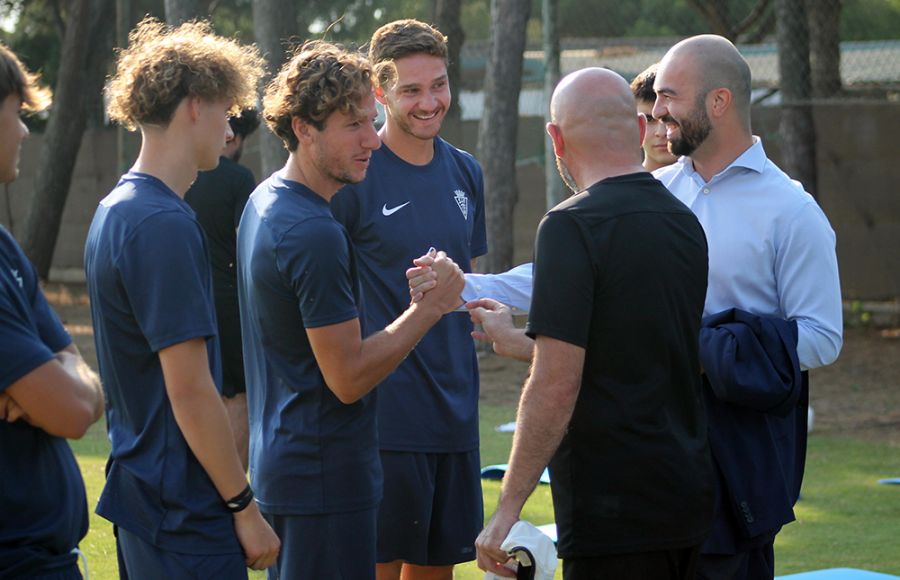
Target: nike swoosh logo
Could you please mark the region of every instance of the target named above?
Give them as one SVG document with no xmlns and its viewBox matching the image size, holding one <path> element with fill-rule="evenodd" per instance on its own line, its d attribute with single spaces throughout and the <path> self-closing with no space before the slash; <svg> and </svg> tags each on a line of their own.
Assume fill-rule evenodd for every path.
<svg viewBox="0 0 900 580">
<path fill-rule="evenodd" d="M 400 205 L 389 209 L 385 203 L 382 209 L 382 214 L 385 216 L 389 216 L 398 211 L 410 203 L 412 203 L 408 201 Z"/>
</svg>

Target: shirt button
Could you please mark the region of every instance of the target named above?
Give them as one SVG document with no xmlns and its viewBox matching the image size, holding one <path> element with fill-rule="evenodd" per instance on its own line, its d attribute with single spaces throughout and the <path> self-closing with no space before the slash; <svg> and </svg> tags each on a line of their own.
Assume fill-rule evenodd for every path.
<svg viewBox="0 0 900 580">
<path fill-rule="evenodd" d="M 704 194 L 709 194 L 710 192 L 709 188 L 704 188 L 703 191 Z"/>
</svg>

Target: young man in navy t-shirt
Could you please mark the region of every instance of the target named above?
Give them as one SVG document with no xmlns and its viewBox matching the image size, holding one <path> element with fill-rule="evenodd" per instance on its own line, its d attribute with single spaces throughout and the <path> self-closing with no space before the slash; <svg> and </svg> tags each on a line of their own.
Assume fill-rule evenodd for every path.
<svg viewBox="0 0 900 580">
<path fill-rule="evenodd" d="M 383 146 L 373 154 L 367 179 L 340 191 L 331 204 L 336 218 L 346 226 L 360 259 L 359 268 L 365 294 L 367 323 L 373 328 L 382 328 L 407 307 L 410 295 L 404 276 L 397 276 L 429 247 L 439 247 L 468 272 L 487 250 L 482 171 L 476 159 L 437 137 L 451 100 L 448 78 L 446 37 L 431 26 L 413 19 L 390 22 L 377 30 L 370 41 L 369 58 L 375 71 L 376 97 L 384 106 L 387 118 L 380 132 Z M 474 541 L 483 523 L 478 426 L 479 377 L 471 323 L 466 313 L 453 313 L 443 318 L 379 387 L 378 414 L 379 446 L 384 475 L 384 495 L 378 515 L 378 578 L 451 578 L 454 564 L 474 559 Z"/>
<path fill-rule="evenodd" d="M 199 171 L 215 168 L 230 130 L 226 119 L 240 107 L 252 105 L 263 64 L 256 50 L 213 35 L 206 23 L 186 23 L 175 29 L 146 18 L 130 35 L 128 48 L 119 54 L 116 71 L 106 87 L 111 119 L 142 130 L 142 147 L 134 166 L 99 204 L 87 237 L 85 263 L 97 353 L 108 402 L 107 420 L 111 447 L 106 483 L 96 511 L 116 525 L 121 575 L 136 578 L 247 578 L 246 565 L 258 570 L 270 566 L 278 552 L 279 540 L 259 513 L 236 450 L 220 394 L 221 370 L 207 241 L 195 215 L 182 198 Z"/>
<path fill-rule="evenodd" d="M 77 566 L 75 549 L 88 530 L 87 503 L 83 481 L 74 456 L 64 438 L 79 438 L 103 413 L 103 396 L 98 378 L 87 366 L 40 289 L 36 271 L 8 231 L 0 225 L 0 504 L 4 512 L 0 520 L 0 578 L 29 578 L 48 575 L 60 580 L 83 578 Z M 37 111 L 49 104 L 49 93 L 35 85 L 35 79 L 12 52 L 0 43 L 0 183 L 9 183 L 17 177 L 20 147 L 28 132 L 20 117 L 22 110 Z"/>
<path fill-rule="evenodd" d="M 382 491 L 373 388 L 395 369 L 428 330 L 457 305 L 463 282 L 461 270 L 441 253 L 437 254 L 438 284 L 432 301 L 414 304 L 383 329 L 366 338 L 356 257 L 346 229 L 332 217 L 329 201 L 341 186 L 363 180 L 373 151 L 381 145 L 373 124 L 376 112 L 368 62 L 329 43 L 313 42 L 304 45 L 267 88 L 263 113 L 270 128 L 283 140 L 290 153 L 284 168 L 262 183 L 251 195 L 240 224 L 238 239 L 238 278 L 250 422 L 250 468 L 261 509 L 284 542 L 273 576 L 284 578 L 375 578 L 375 513 Z"/>
</svg>

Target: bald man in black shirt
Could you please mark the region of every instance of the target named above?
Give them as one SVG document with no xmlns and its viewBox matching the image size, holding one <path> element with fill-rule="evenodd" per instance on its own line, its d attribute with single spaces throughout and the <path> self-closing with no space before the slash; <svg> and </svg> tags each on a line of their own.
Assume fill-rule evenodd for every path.
<svg viewBox="0 0 900 580">
<path fill-rule="evenodd" d="M 634 99 L 626 81 L 611 71 L 596 68 L 579 71 L 563 79 L 554 93 L 549 128 L 562 178 L 576 194 L 550 211 L 541 222 L 536 239 L 533 298 L 526 330 L 514 329 L 507 309 L 491 299 L 470 303 L 471 312 L 501 353 L 535 361 L 520 401 L 515 438 L 497 509 L 476 543 L 480 568 L 514 578 L 503 566 L 508 556 L 499 548 L 548 462 L 565 579 L 600 578 L 693 579 L 699 548 L 710 529 L 713 513 L 713 480 L 701 394 L 698 336 L 707 283 L 707 245 L 696 217 L 641 166 L 640 147 L 647 120 L 635 113 Z"/>
</svg>

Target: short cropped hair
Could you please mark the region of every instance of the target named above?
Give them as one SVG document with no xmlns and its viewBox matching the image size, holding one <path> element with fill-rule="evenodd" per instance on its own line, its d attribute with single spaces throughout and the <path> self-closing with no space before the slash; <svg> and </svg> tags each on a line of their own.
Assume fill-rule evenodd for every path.
<svg viewBox="0 0 900 580">
<path fill-rule="evenodd" d="M 361 100 L 372 92 L 371 68 L 368 62 L 362 55 L 350 52 L 340 46 L 323 41 L 309 41 L 300 46 L 267 87 L 263 101 L 263 115 L 269 128 L 282 140 L 289 151 L 294 152 L 300 143 L 292 130 L 292 119 L 296 117 L 321 131 L 325 126 L 326 119 L 335 112 L 359 114 Z"/>
<path fill-rule="evenodd" d="M 447 65 L 448 57 L 447 37 L 434 27 L 414 19 L 395 20 L 380 27 L 373 35 L 369 44 L 369 60 L 374 68 L 377 86 L 383 87 L 394 80 L 396 72 L 394 61 L 410 55 L 419 54 L 425 54 L 441 58 Z"/>
<path fill-rule="evenodd" d="M 23 109 L 27 111 L 39 111 L 44 109 L 50 104 L 51 96 L 50 90 L 38 85 L 38 75 L 31 73 L 8 47 L 0 42 L 0 102 L 4 102 L 10 95 L 16 95 L 21 100 Z"/>
<path fill-rule="evenodd" d="M 658 67 L 658 63 L 654 63 L 636 76 L 633 80 L 630 85 L 633 94 L 636 100 L 640 102 L 646 102 L 653 103 L 656 99 L 656 94 L 653 88 Z"/>
<path fill-rule="evenodd" d="M 116 71 L 105 87 L 109 117 L 132 131 L 137 125 L 153 125 L 168 126 L 176 109 L 184 98 L 191 96 L 211 101 L 225 99 L 232 102 L 231 114 L 238 114 L 241 109 L 253 106 L 256 101 L 256 86 L 264 71 L 264 63 L 255 46 L 242 45 L 234 40 L 215 35 L 209 23 L 204 21 L 192 21 L 173 27 L 149 17 L 141 21 L 129 35 L 128 47 L 118 53 Z"/>
<path fill-rule="evenodd" d="M 245 138 L 257 130 L 260 124 L 260 119 L 258 111 L 254 108 L 248 108 L 242 110 L 240 114 L 229 118 L 229 124 L 235 136 L 239 136 Z"/>
</svg>

